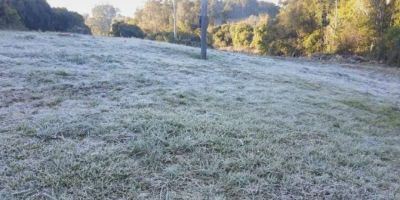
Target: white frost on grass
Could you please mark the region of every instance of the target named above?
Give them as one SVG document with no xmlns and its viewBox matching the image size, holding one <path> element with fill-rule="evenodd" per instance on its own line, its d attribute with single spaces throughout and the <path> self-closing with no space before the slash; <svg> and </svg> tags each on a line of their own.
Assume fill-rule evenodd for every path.
<svg viewBox="0 0 400 200">
<path fill-rule="evenodd" d="M 11 32 L 1 31 L 0 39 L 0 198 L 8 199 L 45 198 L 68 199 L 127 199 L 131 198 L 236 199 L 394 199 L 399 198 L 400 154 L 400 70 L 373 66 L 341 65 L 243 55 L 210 50 L 209 60 L 198 60 L 199 49 L 176 45 L 135 39 L 101 38 L 79 35 L 66 36 L 54 33 Z"/>
</svg>

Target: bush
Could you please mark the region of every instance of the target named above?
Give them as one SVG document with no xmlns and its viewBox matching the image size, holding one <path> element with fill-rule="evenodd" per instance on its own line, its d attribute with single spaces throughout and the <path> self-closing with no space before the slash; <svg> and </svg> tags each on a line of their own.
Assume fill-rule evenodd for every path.
<svg viewBox="0 0 400 200">
<path fill-rule="evenodd" d="M 171 42 L 171 43 L 175 42 L 173 32 L 159 32 L 155 33 L 147 33 L 146 35 L 146 39 L 160 41 L 167 42 Z"/>
<path fill-rule="evenodd" d="M 312 33 L 304 38 L 303 42 L 303 46 L 305 51 L 305 54 L 310 55 L 314 54 L 315 53 L 319 53 L 324 51 L 323 33 L 319 30 L 317 30 Z"/>
<path fill-rule="evenodd" d="M 167 42 L 172 43 L 183 44 L 189 46 L 199 46 L 200 44 L 200 37 L 196 34 L 192 33 L 178 32 L 177 36 L 179 37 L 176 40 L 174 37 L 174 33 L 172 32 L 159 32 L 157 33 L 149 33 L 146 35 L 146 39 L 154 40 L 159 41 Z"/>
<path fill-rule="evenodd" d="M 224 24 L 226 25 L 219 26 L 215 28 L 212 30 L 212 34 L 213 46 L 218 48 L 231 46 L 233 45 L 232 41 L 232 37 L 230 31 L 230 25 L 228 24 Z"/>
<path fill-rule="evenodd" d="M 386 51 L 386 58 L 385 58 L 388 63 L 396 65 L 400 67 L 400 26 L 396 26 L 389 29 L 384 38 L 384 43 Z"/>
<path fill-rule="evenodd" d="M 115 37 L 129 37 L 142 38 L 142 40 L 145 36 L 144 32 L 143 32 L 139 26 L 125 23 L 126 22 L 116 22 L 114 23 L 113 23 L 111 28 L 111 32 L 110 34 Z"/>
<path fill-rule="evenodd" d="M 253 33 L 253 27 L 252 27 L 249 25 L 244 23 L 241 23 L 231 26 L 230 31 L 232 38 L 233 46 L 236 48 L 250 48 L 250 46 L 252 42 L 254 34 Z"/>
<path fill-rule="evenodd" d="M 267 51 L 268 30 L 268 25 L 266 24 L 260 24 L 262 25 L 258 25 L 255 29 L 254 27 L 254 33 L 253 40 L 251 46 L 256 49 L 259 53 L 266 53 Z"/>
<path fill-rule="evenodd" d="M 271 55 L 282 56 L 290 56 L 294 57 L 299 56 L 301 55 L 301 51 L 298 49 L 296 45 L 297 43 L 296 39 L 292 38 L 288 39 L 278 39 L 273 41 L 268 45 L 268 49 L 267 53 Z"/>
<path fill-rule="evenodd" d="M 200 46 L 200 39 L 199 35 L 198 35 L 191 33 L 187 33 L 182 32 L 178 33 L 178 40 L 174 42 L 181 44 L 183 44 L 189 46 Z"/>
</svg>

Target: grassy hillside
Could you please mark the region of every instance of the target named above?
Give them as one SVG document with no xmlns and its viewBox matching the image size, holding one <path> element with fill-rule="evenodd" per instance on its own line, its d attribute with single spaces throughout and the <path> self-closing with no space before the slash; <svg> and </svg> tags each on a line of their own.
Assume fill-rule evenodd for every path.
<svg viewBox="0 0 400 200">
<path fill-rule="evenodd" d="M 0 32 L 0 199 L 226 199 L 400 199 L 400 71 L 369 66 L 345 66 L 249 56 L 215 51 L 211 51 L 209 61 L 198 60 L 199 50 L 194 48 L 134 39 L 96 38 L 88 36 L 50 33 Z"/>
</svg>

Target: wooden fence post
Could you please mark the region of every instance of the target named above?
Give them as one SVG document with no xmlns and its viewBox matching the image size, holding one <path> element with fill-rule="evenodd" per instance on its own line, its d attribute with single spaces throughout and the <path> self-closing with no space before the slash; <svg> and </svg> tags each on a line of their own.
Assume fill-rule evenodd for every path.
<svg viewBox="0 0 400 200">
<path fill-rule="evenodd" d="M 208 19 L 207 12 L 208 0 L 201 0 L 201 11 L 200 18 L 201 36 L 201 59 L 207 59 L 207 37 Z"/>
</svg>

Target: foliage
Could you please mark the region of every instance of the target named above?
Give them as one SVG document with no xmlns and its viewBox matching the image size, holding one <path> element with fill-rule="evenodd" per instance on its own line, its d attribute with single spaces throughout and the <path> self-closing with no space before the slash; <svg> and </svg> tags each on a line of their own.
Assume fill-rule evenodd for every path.
<svg viewBox="0 0 400 200">
<path fill-rule="evenodd" d="M 20 16 L 23 23 L 28 29 L 33 30 L 51 31 L 53 29 L 52 25 L 52 21 L 53 13 L 51 8 L 48 3 L 44 0 L 11 0 L 11 5 L 16 9 Z"/>
<path fill-rule="evenodd" d="M 130 24 L 124 23 L 126 22 L 116 21 L 118 22 L 114 22 L 111 27 L 111 32 L 110 34 L 115 37 L 127 37 L 144 38 L 145 35 L 144 34 L 140 27 L 136 25 Z"/>
<path fill-rule="evenodd" d="M 135 17 L 137 21 L 139 26 L 147 33 L 153 33 L 171 31 L 172 29 L 172 6 L 170 2 L 166 2 L 155 0 L 149 0 L 144 5 L 143 9 L 139 10 L 135 13 Z M 181 4 L 178 4 L 177 10 L 179 11 Z"/>
<path fill-rule="evenodd" d="M 385 58 L 389 63 L 394 64 L 398 66 L 400 66 L 400 26 L 396 26 L 391 28 L 390 28 L 388 32 L 385 35 L 384 40 L 384 44 L 386 52 L 385 51 L 386 58 Z"/>
<path fill-rule="evenodd" d="M 344 54 L 361 54 L 366 55 L 370 50 L 371 46 L 373 43 L 373 39 L 376 35 L 376 31 L 372 27 L 370 15 L 371 15 L 371 9 L 368 1 L 362 0 L 350 0 L 346 1 L 341 1 L 338 11 L 337 43 L 336 52 Z"/>
<path fill-rule="evenodd" d="M 225 24 L 221 26 L 219 26 L 214 28 L 212 32 L 213 40 L 213 46 L 219 48 L 225 47 L 232 46 L 232 38 L 231 34 L 230 29 L 231 26 L 229 24 Z"/>
<path fill-rule="evenodd" d="M 154 40 L 158 41 L 174 43 L 183 44 L 189 46 L 199 46 L 200 44 L 200 38 L 198 34 L 194 34 L 181 32 L 178 32 L 178 37 L 176 40 L 174 37 L 174 33 L 172 32 L 159 32 L 157 33 L 152 33 L 146 34 L 146 39 Z"/>
<path fill-rule="evenodd" d="M 335 54 L 360 55 L 397 64 L 399 49 L 397 45 L 397 30 L 400 25 L 400 0 L 281 0 L 280 7 L 267 2 L 255 0 L 209 0 L 209 44 L 217 48 L 224 48 L 249 51 L 261 54 L 289 56 L 310 56 L 314 54 Z M 176 0 L 176 17 L 178 37 L 174 37 L 173 33 L 174 28 L 173 7 L 172 0 L 147 0 L 142 9 L 138 9 L 133 18 L 125 18 L 118 15 L 119 10 L 110 5 L 99 5 L 93 8 L 91 17 L 86 18 L 86 22 L 94 35 L 107 35 L 127 37 L 136 37 L 192 45 L 199 45 L 199 22 L 200 0 Z M 60 8 L 51 8 L 45 0 L 0 0 L 0 28 L 11 28 L 20 29 L 25 27 L 31 30 L 54 31 L 89 33 L 88 27 L 84 23 L 83 17 L 76 13 Z"/>
<path fill-rule="evenodd" d="M 274 17 L 278 14 L 279 10 L 279 7 L 272 3 L 255 0 L 225 0 L 224 3 L 224 7 L 223 11 L 224 19 L 225 22 L 231 22 L 240 20 L 245 19 L 252 15 L 257 16 L 263 14 L 267 14 L 270 16 Z"/>
<path fill-rule="evenodd" d="M 90 34 L 90 30 L 88 28 L 85 24 L 82 16 L 75 12 L 71 12 L 66 9 L 62 8 L 51 8 L 48 3 L 44 0 L 0 0 L 0 28 L 4 28 L 19 29 L 25 27 L 30 30 L 52 31 L 71 32 L 75 32 L 79 33 Z"/>
<path fill-rule="evenodd" d="M 250 46 L 253 40 L 253 27 L 245 23 L 237 23 L 239 24 L 232 25 L 230 28 L 230 32 L 232 36 L 232 39 L 233 47 L 238 48 L 246 48 Z"/>
<path fill-rule="evenodd" d="M 306 54 L 309 55 L 320 52 L 324 52 L 323 33 L 321 30 L 317 30 L 312 33 L 304 38 L 303 42 L 303 46 Z"/>
<path fill-rule="evenodd" d="M 20 29 L 24 28 L 24 26 L 21 21 L 21 18 L 16 10 L 12 7 L 4 2 L 4 0 L 0 0 L 0 29 Z"/>
<path fill-rule="evenodd" d="M 113 19 L 117 16 L 118 10 L 112 6 L 107 4 L 103 4 L 105 5 L 99 5 L 95 6 L 92 10 L 92 16 L 86 20 L 86 24 L 90 27 L 91 30 L 94 35 L 107 36 L 111 30 L 111 26 Z"/>
<path fill-rule="evenodd" d="M 63 32 L 72 32 L 85 34 L 89 34 L 91 33 L 89 27 L 88 27 L 84 24 L 84 20 L 82 16 L 79 14 L 75 12 L 71 12 L 64 8 L 53 8 L 53 22 L 54 20 L 53 26 L 53 30 Z"/>
<path fill-rule="evenodd" d="M 258 52 L 264 53 L 266 52 L 268 47 L 267 46 L 266 42 L 268 38 L 268 34 L 269 32 L 268 28 L 269 22 L 269 17 L 266 15 L 259 17 L 256 27 L 254 29 L 254 35 L 251 47 L 255 48 Z"/>
</svg>

